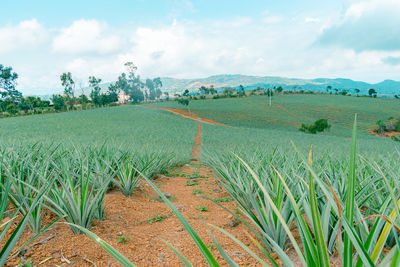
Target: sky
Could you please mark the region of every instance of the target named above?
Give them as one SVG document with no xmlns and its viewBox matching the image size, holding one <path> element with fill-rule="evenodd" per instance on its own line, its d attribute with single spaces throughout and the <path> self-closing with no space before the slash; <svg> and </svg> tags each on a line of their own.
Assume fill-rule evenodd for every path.
<svg viewBox="0 0 400 267">
<path fill-rule="evenodd" d="M 80 0 L 59 1 L 49 0 L 3 1 L 0 19 L 0 64 L 12 67 L 19 75 L 17 89 L 28 95 L 52 94 L 60 91 L 60 73 L 71 72 L 78 86 L 86 86 L 89 76 L 96 76 L 106 82 L 115 81 L 124 70 L 124 62 L 132 61 L 138 68 L 137 73 L 143 78 L 151 77 L 198 78 L 221 74 L 241 74 L 263 76 L 278 76 L 300 78 L 347 78 L 374 83 L 387 79 L 400 80 L 400 0 L 250 0 L 246 1 L 228 0 Z"/>
</svg>

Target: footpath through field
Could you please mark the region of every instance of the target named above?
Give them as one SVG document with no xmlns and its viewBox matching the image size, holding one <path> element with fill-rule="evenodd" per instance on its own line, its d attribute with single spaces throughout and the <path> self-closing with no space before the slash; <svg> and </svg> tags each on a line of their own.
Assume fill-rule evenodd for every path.
<svg viewBox="0 0 400 267">
<path fill-rule="evenodd" d="M 216 125 L 230 126 L 227 124 L 226 124 L 216 121 L 198 116 L 196 114 L 189 112 L 185 110 L 174 108 L 170 108 L 154 106 L 148 106 L 142 105 L 142 107 L 147 107 L 165 110 L 173 113 L 182 117 L 187 118 L 198 121 L 204 123 Z"/>
<path fill-rule="evenodd" d="M 274 104 L 274 105 L 290 114 L 296 117 L 298 117 L 298 115 L 290 111 L 282 106 L 278 104 Z"/>
</svg>

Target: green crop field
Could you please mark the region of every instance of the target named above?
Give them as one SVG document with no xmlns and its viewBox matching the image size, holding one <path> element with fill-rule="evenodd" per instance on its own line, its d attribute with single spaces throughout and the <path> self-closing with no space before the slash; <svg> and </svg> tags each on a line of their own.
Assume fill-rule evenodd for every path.
<svg viewBox="0 0 400 267">
<path fill-rule="evenodd" d="M 204 101 L 200 100 L 195 100 L 190 102 L 190 109 L 197 115 L 212 119 L 235 126 L 266 129 L 281 129 L 287 131 L 297 131 L 302 123 L 310 123 L 320 118 L 327 118 L 332 125 L 331 131 L 326 134 L 330 135 L 343 136 L 350 136 L 353 118 L 356 112 L 358 115 L 360 134 L 367 134 L 367 129 L 375 126 L 377 121 L 382 119 L 385 120 L 391 116 L 395 117 L 400 115 L 400 101 L 393 99 L 380 99 L 361 97 L 355 97 L 331 95 L 281 95 L 273 97 L 272 106 L 269 106 L 268 96 L 258 96 L 243 98 L 230 98 L 216 99 Z M 185 108 L 175 101 L 170 101 L 154 104 L 158 106 L 178 108 Z"/>
<path fill-rule="evenodd" d="M 237 147 L 240 151 L 268 147 L 273 147 L 278 145 L 282 148 L 287 148 L 291 140 L 300 147 L 309 147 L 313 145 L 318 150 L 329 150 L 334 153 L 347 153 L 346 145 L 350 142 L 352 126 L 355 114 L 357 113 L 359 150 L 374 153 L 378 152 L 383 153 L 394 152 L 394 141 L 371 135 L 368 130 L 376 126 L 376 121 L 400 116 L 400 101 L 393 99 L 376 99 L 372 98 L 329 95 L 284 95 L 274 96 L 271 107 L 266 96 L 256 96 L 244 98 L 230 98 L 207 100 L 199 100 L 191 101 L 189 105 L 192 112 L 200 116 L 228 124 L 235 127 L 226 127 L 210 125 L 205 125 L 203 136 L 203 149 L 233 150 Z M 330 130 L 317 135 L 306 134 L 297 130 L 302 123 L 312 123 L 319 118 L 326 118 L 332 126 Z M 175 101 L 170 101 L 153 104 L 157 106 L 179 108 L 186 108 Z M 167 112 L 160 110 L 161 114 Z"/>
<path fill-rule="evenodd" d="M 68 147 L 73 146 L 91 146 L 100 147 L 104 144 L 117 149 L 139 151 L 145 150 L 152 151 L 165 151 L 175 154 L 178 161 L 189 161 L 190 153 L 196 128 L 196 122 L 166 113 L 162 113 L 152 109 L 130 105 L 125 106 L 79 111 L 23 117 L 19 117 L 2 119 L 0 125 L 0 145 L 9 146 L 39 143 L 46 145 L 55 144 L 61 144 Z"/>
<path fill-rule="evenodd" d="M 269 106 L 266 96 L 190 101 L 191 111 L 200 116 L 228 124 L 231 126 L 202 124 L 200 164 L 216 173 L 215 178 L 239 207 L 232 215 L 239 220 L 247 217 L 246 228 L 257 239 L 259 251 L 252 251 L 239 241 L 235 241 L 262 265 L 267 266 L 266 260 L 277 266 L 279 261 L 286 266 L 329 266 L 329 261 L 336 257 L 349 266 L 388 266 L 389 262 L 399 263 L 399 200 L 399 152 L 397 143 L 389 139 L 371 135 L 368 131 L 379 120 L 399 116 L 399 100 L 320 95 L 283 95 L 273 97 L 273 105 Z M 205 259 L 214 267 L 218 264 L 209 249 L 167 198 L 149 179 L 174 167 L 190 162 L 198 121 L 180 117 L 168 111 L 133 105 L 89 110 L 0 119 L 0 176 L 2 180 L 0 199 L 0 216 L 6 215 L 8 203 L 17 208 L 10 218 L 23 217 L 4 248 L 11 251 L 27 225 L 33 234 L 44 231 L 42 220 L 45 207 L 50 209 L 58 220 L 69 222 L 73 233 L 86 233 L 127 267 L 133 265 L 89 231 L 94 220 L 104 220 L 104 198 L 112 184 L 128 198 L 144 179 L 157 191 L 161 200 L 169 206 L 199 247 Z M 320 118 L 327 118 L 332 125 L 329 131 L 318 134 L 309 134 L 297 130 L 302 123 L 311 123 Z M 151 104 L 160 107 L 185 108 L 172 101 Z M 217 241 L 213 241 L 225 260 L 235 265 Z M 301 238 L 294 238 L 292 230 L 296 226 Z M 209 225 L 214 230 L 229 235 L 224 229 Z M 1 231 L 2 236 L 11 224 L 10 220 Z M 0 263 L 4 263 L 7 257 L 0 256 Z M 359 114 L 354 128 L 354 114 Z"/>
</svg>

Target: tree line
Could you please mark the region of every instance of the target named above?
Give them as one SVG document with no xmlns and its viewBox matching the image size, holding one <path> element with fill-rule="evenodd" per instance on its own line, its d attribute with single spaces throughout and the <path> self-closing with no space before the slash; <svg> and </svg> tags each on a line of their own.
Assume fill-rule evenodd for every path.
<svg viewBox="0 0 400 267">
<path fill-rule="evenodd" d="M 28 96 L 24 97 L 21 92 L 16 89 L 17 81 L 19 76 L 11 67 L 7 67 L 0 64 L 0 116 L 4 117 L 18 115 L 66 111 L 116 105 L 120 103 L 139 103 L 143 101 L 151 101 L 159 99 L 162 94 L 162 83 L 160 78 L 148 79 L 141 81 L 140 76 L 136 74 L 137 67 L 131 62 L 125 62 L 126 72 L 121 73 L 116 82 L 109 85 L 106 91 L 101 88 L 102 79 L 91 75 L 88 79 L 90 91 L 89 97 L 82 92 L 79 96 L 76 93 L 76 87 L 77 83 L 73 78 L 71 72 L 62 73 L 60 76 L 60 83 L 64 90 L 62 94 L 55 94 L 48 100 L 44 100 L 39 97 Z M 123 95 L 122 99 L 118 99 L 120 94 Z"/>
</svg>

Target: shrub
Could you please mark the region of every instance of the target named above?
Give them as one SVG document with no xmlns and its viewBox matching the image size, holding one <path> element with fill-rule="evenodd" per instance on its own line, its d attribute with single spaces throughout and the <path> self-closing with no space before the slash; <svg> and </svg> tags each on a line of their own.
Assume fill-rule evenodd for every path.
<svg viewBox="0 0 400 267">
<path fill-rule="evenodd" d="M 400 133 L 400 118 L 398 118 L 394 120 L 395 131 L 399 131 Z"/>
<path fill-rule="evenodd" d="M 314 134 L 319 133 L 317 132 L 322 132 L 331 127 L 332 126 L 328 124 L 328 120 L 326 119 L 319 119 L 313 124 L 305 124 L 303 123 L 299 129 L 300 131 L 309 133 Z"/>
<path fill-rule="evenodd" d="M 400 135 L 395 135 L 391 136 L 391 138 L 393 141 L 400 142 Z"/>
<path fill-rule="evenodd" d="M 13 104 L 12 103 L 6 106 L 6 111 L 10 114 L 14 115 L 18 113 L 18 111 L 17 107 Z"/>
<path fill-rule="evenodd" d="M 375 131 L 376 132 L 379 134 L 383 134 L 384 132 L 399 131 L 400 131 L 400 118 L 395 119 L 392 117 L 390 117 L 388 122 L 385 122 L 381 120 L 377 121 L 377 123 L 376 123 L 378 127 Z"/>
</svg>

